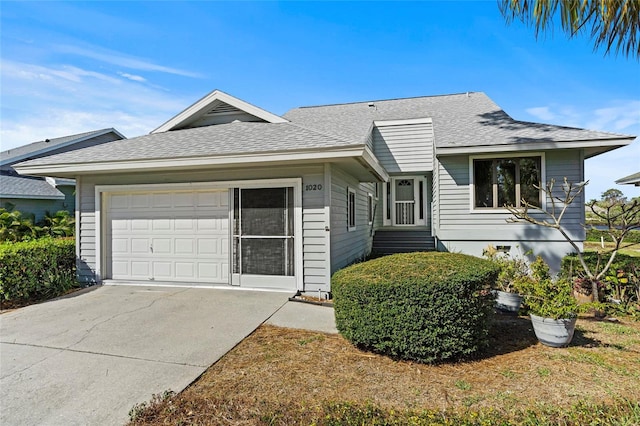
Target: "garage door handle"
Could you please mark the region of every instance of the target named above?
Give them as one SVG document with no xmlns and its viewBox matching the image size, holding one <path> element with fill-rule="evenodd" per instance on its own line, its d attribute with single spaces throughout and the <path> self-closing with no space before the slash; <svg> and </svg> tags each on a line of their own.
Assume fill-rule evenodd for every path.
<svg viewBox="0 0 640 426">
<path fill-rule="evenodd" d="M 151 253 L 153 253 L 153 247 L 151 244 L 150 249 Z"/>
</svg>

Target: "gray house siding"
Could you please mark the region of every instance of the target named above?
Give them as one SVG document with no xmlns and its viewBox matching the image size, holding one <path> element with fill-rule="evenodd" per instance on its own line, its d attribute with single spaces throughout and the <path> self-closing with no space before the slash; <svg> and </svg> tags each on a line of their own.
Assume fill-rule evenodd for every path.
<svg viewBox="0 0 640 426">
<path fill-rule="evenodd" d="M 331 171 L 331 273 L 332 273 L 356 261 L 361 260 L 371 252 L 373 224 L 368 224 L 368 193 L 375 194 L 374 183 L 361 183 L 342 169 L 334 166 Z M 356 226 L 354 230 L 348 230 L 347 206 L 348 194 L 349 187 L 356 191 Z"/>
<path fill-rule="evenodd" d="M 0 198 L 0 207 L 7 209 L 12 208 L 13 210 L 20 211 L 24 218 L 31 218 L 35 223 L 43 220 L 47 212 L 54 213 L 61 210 L 67 210 L 73 213 L 73 206 L 66 207 L 65 200 L 28 199 L 24 198 Z"/>
<path fill-rule="evenodd" d="M 434 139 L 433 126 L 431 122 L 424 123 L 383 125 L 376 126 L 373 131 L 373 139 L 374 153 L 389 174 L 398 173 L 424 172 L 433 170 L 433 143 Z"/>
<path fill-rule="evenodd" d="M 325 188 L 305 191 L 306 186 L 324 182 L 324 169 L 322 164 L 302 167 L 261 168 L 225 170 L 215 170 L 195 172 L 180 172 L 108 175 L 99 175 L 83 177 L 79 180 L 78 207 L 78 239 L 77 246 L 79 263 L 78 268 L 79 279 L 84 282 L 94 282 L 96 266 L 96 243 L 95 186 L 100 185 L 168 184 L 170 183 L 232 181 L 286 178 L 302 178 L 303 227 L 303 265 L 305 286 L 312 290 L 329 291 L 326 236 L 325 226 L 329 223 L 326 219 L 324 201 Z"/>
<path fill-rule="evenodd" d="M 543 255 L 551 265 L 556 267 L 561 257 L 572 249 L 557 230 L 542 227 L 526 223 L 507 223 L 506 219 L 512 216 L 507 212 L 472 210 L 471 206 L 470 173 L 470 163 L 469 156 L 439 157 L 438 168 L 435 177 L 438 187 L 436 194 L 438 208 L 436 233 L 440 243 L 440 249 L 452 251 L 460 251 L 479 256 L 488 244 L 510 246 L 512 251 L 518 250 L 524 252 L 531 249 L 536 254 Z M 544 153 L 544 164 L 545 180 L 556 179 L 557 183 L 553 194 L 562 195 L 561 184 L 565 176 L 572 182 L 581 182 L 584 178 L 582 150 L 556 150 Z M 584 222 L 584 197 L 580 197 L 567 211 L 564 222 L 569 233 L 575 240 L 583 241 L 585 232 L 579 224 Z M 551 209 L 551 200 L 547 198 L 547 210 Z M 543 219 L 545 215 L 539 212 L 535 217 Z M 501 154 L 495 154 L 496 159 Z"/>
</svg>

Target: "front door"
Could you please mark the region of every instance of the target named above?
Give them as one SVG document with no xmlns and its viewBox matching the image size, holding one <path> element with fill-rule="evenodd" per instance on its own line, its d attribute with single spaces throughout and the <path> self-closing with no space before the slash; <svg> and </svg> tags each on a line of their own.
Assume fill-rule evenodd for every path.
<svg viewBox="0 0 640 426">
<path fill-rule="evenodd" d="M 294 187 L 289 187 L 247 189 L 239 188 L 233 189 L 233 205 L 232 284 L 241 286 L 283 288 L 295 289 L 295 255 Z"/>
<path fill-rule="evenodd" d="M 385 198 L 386 211 L 384 222 L 386 226 L 426 226 L 426 195 L 425 191 L 426 187 L 426 181 L 424 177 L 410 176 L 408 177 L 392 177 L 386 185 Z"/>
</svg>

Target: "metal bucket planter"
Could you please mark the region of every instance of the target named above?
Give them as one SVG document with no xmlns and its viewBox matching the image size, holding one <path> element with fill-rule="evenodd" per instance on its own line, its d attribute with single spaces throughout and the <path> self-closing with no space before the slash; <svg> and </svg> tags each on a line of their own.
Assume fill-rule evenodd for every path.
<svg viewBox="0 0 640 426">
<path fill-rule="evenodd" d="M 516 293 L 512 293 L 496 290 L 494 292 L 496 295 L 495 307 L 499 310 L 505 312 L 517 314 L 520 308 L 523 297 Z"/>
<path fill-rule="evenodd" d="M 531 314 L 530 316 L 536 336 L 541 343 L 548 346 L 560 348 L 561 347 L 567 347 L 570 343 L 574 334 L 576 322 L 576 318 L 564 319 L 554 319 L 541 317 Z"/>
</svg>

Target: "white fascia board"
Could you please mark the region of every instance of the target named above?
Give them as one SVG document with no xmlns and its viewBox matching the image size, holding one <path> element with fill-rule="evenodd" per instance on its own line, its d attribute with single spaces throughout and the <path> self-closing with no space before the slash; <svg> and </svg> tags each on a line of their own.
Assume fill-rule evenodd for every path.
<svg viewBox="0 0 640 426">
<path fill-rule="evenodd" d="M 247 113 L 262 119 L 270 123 L 286 123 L 288 120 L 225 93 L 219 90 L 215 90 L 199 100 L 154 130 L 150 132 L 151 134 L 164 132 L 172 130 L 185 124 L 189 121 L 197 119 L 201 115 L 208 110 L 212 103 L 218 100 L 230 105 Z"/>
<path fill-rule="evenodd" d="M 138 160 L 95 163 L 59 164 L 16 167 L 17 173 L 38 176 L 68 176 L 82 174 L 91 174 L 103 172 L 111 173 L 120 171 L 127 172 L 174 169 L 173 170 L 212 166 L 223 166 L 227 167 L 236 165 L 240 166 L 253 164 L 279 162 L 302 161 L 318 161 L 354 157 L 364 157 L 367 150 L 371 156 L 373 156 L 367 148 L 361 145 L 357 145 L 328 151 L 318 150 L 309 150 L 305 151 L 241 154 L 218 156 Z M 382 173 L 386 173 L 379 165 Z"/>
<path fill-rule="evenodd" d="M 436 148 L 436 156 L 492 153 L 501 152 L 534 151 L 552 150 L 559 149 L 602 148 L 614 149 L 628 145 L 636 138 L 630 138 L 611 139 L 603 140 L 577 141 L 569 141 L 537 142 L 510 144 L 469 146 Z"/>
<path fill-rule="evenodd" d="M 369 147 L 366 145 L 362 154 L 362 159 L 367 166 L 377 175 L 380 180 L 386 182 L 390 178 L 385 168 L 381 165 L 376 157 Z"/>
<path fill-rule="evenodd" d="M 0 165 L 13 164 L 21 161 L 25 159 L 40 155 L 50 151 L 62 148 L 97 137 L 110 133 L 113 133 L 122 139 L 128 139 L 114 128 L 112 128 L 97 132 L 75 139 L 63 143 L 47 146 L 39 150 L 33 151 L 16 157 L 12 157 L 4 160 L 0 160 Z"/>
<path fill-rule="evenodd" d="M 428 117 L 423 118 L 406 119 L 392 120 L 375 120 L 374 125 L 378 127 L 391 126 L 407 125 L 420 124 L 432 124 L 432 118 Z"/>
</svg>

